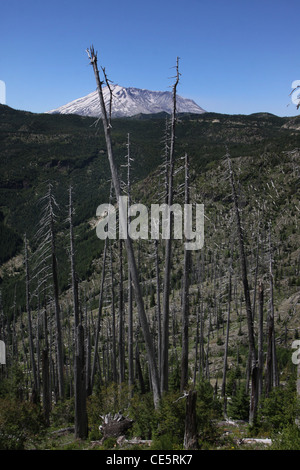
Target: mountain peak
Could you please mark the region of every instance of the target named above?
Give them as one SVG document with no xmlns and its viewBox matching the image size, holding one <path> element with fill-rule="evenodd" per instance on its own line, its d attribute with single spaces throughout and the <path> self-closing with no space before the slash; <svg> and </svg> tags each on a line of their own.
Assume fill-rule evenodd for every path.
<svg viewBox="0 0 300 470">
<path fill-rule="evenodd" d="M 173 105 L 172 98 L 172 93 L 168 91 L 150 91 L 146 89 L 142 89 L 131 87 L 126 88 L 119 85 L 110 85 L 113 94 L 112 105 L 112 117 L 128 117 L 140 114 L 155 114 L 161 112 L 171 113 Z M 83 116 L 99 117 L 101 113 L 99 101 L 98 92 L 94 92 L 70 102 L 58 108 L 48 111 L 49 114 L 77 114 Z M 185 112 L 199 114 L 206 112 L 192 100 L 177 96 L 177 112 Z M 107 105 L 110 99 L 110 93 L 109 89 L 106 85 L 103 89 L 104 100 Z"/>
</svg>

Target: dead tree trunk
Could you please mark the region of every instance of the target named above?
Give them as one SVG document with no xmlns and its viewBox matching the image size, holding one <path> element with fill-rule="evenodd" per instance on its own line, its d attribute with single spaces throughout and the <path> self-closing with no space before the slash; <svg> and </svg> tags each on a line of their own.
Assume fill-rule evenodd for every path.
<svg viewBox="0 0 300 470">
<path fill-rule="evenodd" d="M 182 345 L 181 368 L 181 380 L 180 389 L 182 393 L 188 384 L 188 366 L 189 344 L 189 278 L 191 267 L 191 255 L 190 250 L 184 248 L 184 262 L 183 283 L 182 310 Z M 185 204 L 189 204 L 189 163 L 188 156 L 186 153 L 185 158 Z"/>
<path fill-rule="evenodd" d="M 27 239 L 25 234 L 24 239 L 25 260 L 26 282 L 26 304 L 28 323 L 29 346 L 30 350 L 30 355 L 31 365 L 33 376 L 33 386 L 32 395 L 37 398 L 38 390 L 38 381 L 36 364 L 34 350 L 33 336 L 32 327 L 31 315 L 30 296 L 30 290 L 29 286 L 30 280 L 29 267 L 28 254 Z"/>
<path fill-rule="evenodd" d="M 156 301 L 157 323 L 157 347 L 158 365 L 159 377 L 161 373 L 161 346 L 162 342 L 161 319 L 161 310 L 160 287 L 160 280 L 159 259 L 158 244 L 158 240 L 155 240 L 155 253 L 156 275 Z"/>
<path fill-rule="evenodd" d="M 50 425 L 50 421 L 49 416 L 50 418 L 51 402 L 51 390 L 50 386 L 49 367 L 49 355 L 48 348 L 44 348 L 42 352 L 42 373 L 43 395 L 43 411 L 46 424 L 48 426 Z"/>
<path fill-rule="evenodd" d="M 74 379 L 75 385 L 75 438 L 86 439 L 88 435 L 88 423 L 86 403 L 86 382 L 85 371 L 84 348 L 84 329 L 81 322 L 76 329 L 75 332 L 77 339 L 75 347 Z"/>
<path fill-rule="evenodd" d="M 169 236 L 166 241 L 165 250 L 165 262 L 163 298 L 162 338 L 161 372 L 161 392 L 168 391 L 169 359 L 169 326 L 170 308 L 169 304 L 170 300 L 170 287 L 172 244 L 173 216 L 171 210 L 169 216 L 169 225 L 170 229 Z M 173 182 L 175 158 L 175 139 L 176 117 L 176 92 L 179 81 L 179 73 L 178 64 L 179 60 L 177 57 L 176 72 L 176 80 L 173 89 L 173 106 L 171 130 L 170 155 L 168 168 L 169 172 L 168 179 L 168 200 L 167 202 L 170 209 L 173 202 Z"/>
<path fill-rule="evenodd" d="M 133 293 L 131 277 L 130 268 L 129 263 L 128 265 L 128 319 L 128 380 L 129 390 L 130 396 L 132 393 L 132 389 L 134 382 L 134 377 L 133 354 Z M 128 201 L 129 207 L 131 204 L 131 171 L 130 173 L 132 159 L 130 155 L 130 136 L 128 133 L 127 150 L 128 148 L 127 157 L 127 191 Z"/>
<path fill-rule="evenodd" d="M 277 363 L 276 356 L 275 337 L 274 322 L 274 313 L 273 284 L 272 252 L 271 241 L 271 235 L 269 229 L 269 273 L 270 295 L 270 305 L 267 326 L 267 339 L 268 343 L 267 348 L 266 380 L 266 396 L 270 396 L 269 395 L 273 387 L 277 387 L 278 383 Z"/>
<path fill-rule="evenodd" d="M 250 402 L 249 421 L 251 425 L 256 417 L 257 409 L 257 360 L 256 355 L 254 334 L 253 319 L 250 296 L 250 292 L 247 274 L 247 267 L 244 243 L 244 236 L 240 218 L 240 214 L 233 172 L 229 155 L 227 155 L 232 193 L 236 218 L 238 235 L 240 256 L 242 280 L 243 284 L 246 307 L 246 312 L 248 329 L 249 351 L 249 359 L 250 370 L 249 370 L 251 382 Z"/>
<path fill-rule="evenodd" d="M 104 288 L 104 284 L 106 272 L 106 266 L 107 244 L 107 239 L 106 237 L 104 246 L 103 257 L 102 273 L 101 282 L 99 296 L 98 315 L 97 320 L 96 333 L 94 350 L 94 354 L 92 367 L 91 382 L 91 389 L 93 389 L 95 379 L 96 369 L 99 357 L 98 354 L 98 347 L 99 339 L 101 324 L 102 310 L 103 302 Z"/>
<path fill-rule="evenodd" d="M 197 449 L 198 445 L 197 422 L 196 409 L 197 395 L 197 391 L 193 390 L 194 391 L 189 391 L 186 401 L 185 429 L 184 440 L 184 448 L 188 450 L 193 450 Z"/>
<path fill-rule="evenodd" d="M 231 309 L 232 291 L 232 266 L 230 263 L 229 272 L 228 295 L 228 302 L 227 321 L 226 332 L 225 349 L 224 353 L 223 374 L 222 385 L 221 390 L 222 396 L 224 399 L 224 415 L 227 416 L 227 407 L 226 386 L 227 364 L 228 350 L 229 340 L 230 318 Z"/>
<path fill-rule="evenodd" d="M 61 321 L 61 312 L 59 300 L 59 294 L 58 271 L 56 252 L 56 246 L 54 230 L 54 210 L 53 205 L 56 204 L 54 199 L 52 193 L 51 185 L 49 185 L 48 200 L 49 221 L 49 225 L 51 240 L 51 248 L 52 270 L 53 289 L 54 297 L 55 312 L 56 326 L 56 336 L 57 358 L 58 382 L 58 389 L 59 397 L 62 401 L 64 398 L 64 372 L 63 365 L 64 367 L 63 348 L 62 332 Z"/>
<path fill-rule="evenodd" d="M 154 404 L 157 408 L 160 398 L 160 388 L 157 367 L 155 361 L 154 348 L 151 337 L 148 321 L 146 316 L 136 263 L 134 252 L 131 240 L 128 235 L 125 240 L 125 244 L 128 258 L 136 302 L 146 347 L 149 365 L 151 370 L 151 374 Z M 108 121 L 102 90 L 102 84 L 100 80 L 97 62 L 97 57 L 92 46 L 91 51 L 87 51 L 92 66 L 94 71 L 100 103 L 108 156 L 111 172 L 113 184 L 117 201 L 120 201 L 121 195 L 121 191 L 120 182 L 112 148 L 111 133 L 110 134 L 111 127 Z M 125 227 L 127 222 L 124 218 L 124 210 L 120 210 L 120 214 L 122 218 L 122 226 Z"/>
<path fill-rule="evenodd" d="M 112 250 L 111 243 L 110 245 L 110 258 L 111 280 L 111 298 L 112 320 L 112 364 L 113 380 L 116 384 L 117 382 L 117 365 L 116 344 L 116 335 L 115 314 L 115 303 L 114 282 L 114 273 L 113 269 Z"/>
<path fill-rule="evenodd" d="M 263 354 L 264 356 L 263 347 L 263 316 L 264 294 L 264 289 L 263 284 L 264 283 L 260 282 L 258 288 L 258 302 L 259 306 L 258 327 L 258 399 L 262 395 L 263 385 Z"/>
<path fill-rule="evenodd" d="M 125 378 L 125 353 L 124 330 L 124 306 L 123 283 L 123 241 L 119 239 L 119 299 L 119 345 L 118 343 L 119 349 L 119 383 L 122 384 Z"/>
<path fill-rule="evenodd" d="M 70 237 L 70 252 L 71 270 L 72 286 L 73 302 L 74 316 L 75 346 L 74 369 L 75 399 L 75 437 L 77 438 L 86 439 L 88 434 L 86 403 L 86 385 L 84 353 L 84 330 L 80 322 L 79 313 L 78 284 L 76 270 L 74 241 L 73 224 L 73 211 L 72 190 L 70 186 L 69 193 L 69 215 Z"/>
</svg>

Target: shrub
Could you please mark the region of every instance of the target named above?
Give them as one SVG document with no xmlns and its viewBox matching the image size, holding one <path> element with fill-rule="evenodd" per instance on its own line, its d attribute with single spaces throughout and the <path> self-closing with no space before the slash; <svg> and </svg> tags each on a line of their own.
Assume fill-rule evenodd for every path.
<svg viewBox="0 0 300 470">
<path fill-rule="evenodd" d="M 157 428 L 153 432 L 154 446 L 165 446 L 168 440 L 169 450 L 181 444 L 182 444 L 184 438 L 185 420 L 185 399 L 177 399 L 181 396 L 177 394 L 179 393 L 170 392 L 163 394 L 159 407 L 156 411 L 156 422 Z"/>
<path fill-rule="evenodd" d="M 277 434 L 273 437 L 272 450 L 300 450 L 300 430 L 296 424 L 290 424 L 282 429 L 282 432 Z"/>
<path fill-rule="evenodd" d="M 26 441 L 30 439 L 37 439 L 41 437 L 45 428 L 42 414 L 39 407 L 29 402 L 19 402 L 21 401 L 5 398 L 7 399 L 0 398 L 0 450 L 21 450 L 25 448 Z"/>
<path fill-rule="evenodd" d="M 237 390 L 235 395 L 231 397 L 231 401 L 228 402 L 228 412 L 229 416 L 235 419 L 244 420 L 248 420 L 249 416 L 249 397 L 245 390 L 245 386 L 243 385 L 239 386 Z"/>
<path fill-rule="evenodd" d="M 153 430 L 157 428 L 157 417 L 155 413 L 152 393 L 142 395 L 136 394 L 132 398 L 129 411 L 129 415 L 132 420 L 133 418 L 133 426 L 130 431 L 130 435 L 139 437 L 142 439 L 151 439 Z"/>
<path fill-rule="evenodd" d="M 258 412 L 258 422 L 260 422 L 262 427 L 267 430 L 277 432 L 281 432 L 290 425 L 290 423 L 295 421 L 299 411 L 299 401 L 297 398 L 294 381 L 290 381 L 286 387 L 277 387 L 273 389 L 268 397 L 261 400 L 261 406 Z"/>
<path fill-rule="evenodd" d="M 218 431 L 216 426 L 215 421 L 222 416 L 222 405 L 220 401 L 214 397 L 214 390 L 211 384 L 207 381 L 203 381 L 198 385 L 197 392 L 197 403 L 196 408 L 198 429 L 199 441 L 199 445 L 201 448 L 205 448 L 215 442 L 218 436 Z"/>
<path fill-rule="evenodd" d="M 74 423 L 74 415 L 75 411 L 74 398 L 70 398 L 72 399 L 61 401 L 63 402 L 59 402 L 52 408 L 51 417 L 51 421 L 54 426 L 64 426 L 67 424 L 73 425 Z"/>
</svg>

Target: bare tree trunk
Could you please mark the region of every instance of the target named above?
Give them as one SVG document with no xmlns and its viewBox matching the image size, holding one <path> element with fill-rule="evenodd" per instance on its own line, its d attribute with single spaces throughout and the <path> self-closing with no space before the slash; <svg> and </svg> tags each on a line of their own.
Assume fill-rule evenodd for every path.
<svg viewBox="0 0 300 470">
<path fill-rule="evenodd" d="M 71 268 L 72 288 L 73 298 L 74 318 L 75 346 L 74 369 L 75 401 L 75 437 L 77 438 L 86 439 L 88 434 L 86 403 L 86 385 L 84 353 L 84 330 L 80 321 L 78 291 L 78 284 L 76 271 L 74 242 L 73 223 L 73 213 L 72 190 L 70 186 L 69 193 L 69 213 L 70 235 L 70 254 Z"/>
<path fill-rule="evenodd" d="M 166 241 L 165 252 L 165 262 L 163 298 L 162 338 L 161 377 L 161 392 L 168 391 L 169 361 L 169 326 L 170 308 L 169 304 L 170 290 L 171 260 L 173 221 L 173 215 L 170 210 L 170 231 L 169 236 Z M 169 162 L 168 197 L 168 204 L 170 208 L 173 203 L 173 182 L 175 158 L 175 139 L 176 117 L 176 91 L 179 80 L 179 75 L 178 64 L 179 60 L 177 57 L 176 72 L 176 80 L 173 89 L 173 106 L 171 130 L 170 155 Z"/>
<path fill-rule="evenodd" d="M 146 392 L 145 382 L 144 381 L 142 369 L 140 361 L 140 355 L 139 351 L 138 342 L 136 342 L 135 354 L 136 364 L 136 371 L 140 385 L 140 389 L 142 395 L 143 394 Z"/>
<path fill-rule="evenodd" d="M 211 325 L 211 312 L 209 309 L 209 319 L 207 337 L 207 344 L 205 362 L 205 376 L 208 381 L 210 379 L 209 362 L 209 351 L 210 343 Z"/>
<path fill-rule="evenodd" d="M 253 321 L 255 320 L 256 304 L 256 299 L 257 281 L 258 276 L 259 258 L 259 232 L 258 230 L 257 239 L 256 258 L 256 262 L 255 273 L 254 282 L 253 301 L 253 305 L 252 309 L 253 313 Z"/>
<path fill-rule="evenodd" d="M 86 360 L 85 364 L 86 384 L 86 396 L 90 396 L 92 392 L 91 387 L 91 342 L 90 325 L 90 321 L 88 313 L 88 307 L 86 303 L 85 308 L 85 335 L 86 339 L 85 350 L 85 356 Z"/>
<path fill-rule="evenodd" d="M 161 373 L 161 346 L 162 342 L 161 321 L 161 313 L 160 290 L 160 278 L 159 261 L 158 244 L 158 240 L 155 240 L 155 250 L 156 272 L 156 295 L 157 299 L 156 299 L 157 321 L 157 347 L 158 365 L 159 377 Z"/>
<path fill-rule="evenodd" d="M 277 359 L 276 358 L 275 336 L 274 323 L 274 313 L 273 284 L 272 252 L 271 241 L 271 235 L 269 229 L 269 273 L 270 295 L 270 306 L 267 325 L 267 332 L 268 338 L 267 353 L 266 376 L 266 396 L 270 396 L 269 395 L 273 387 L 278 385 Z"/>
<path fill-rule="evenodd" d="M 38 389 L 38 382 L 36 364 L 34 350 L 33 336 L 32 327 L 31 315 L 30 296 L 30 291 L 29 286 L 30 280 L 29 267 L 28 256 L 27 239 L 25 233 L 24 239 L 25 259 L 26 281 L 26 304 L 28 323 L 28 331 L 29 339 L 30 355 L 31 365 L 33 376 L 33 388 L 32 393 L 34 397 L 37 397 Z"/>
<path fill-rule="evenodd" d="M 113 380 L 116 384 L 117 382 L 117 369 L 116 348 L 116 337 L 115 316 L 115 304 L 114 283 L 114 274 L 113 270 L 112 253 L 112 249 L 110 244 L 110 257 L 111 279 L 111 298 L 112 320 L 112 356 L 113 354 L 112 361 Z"/>
<path fill-rule="evenodd" d="M 197 371 L 198 359 L 198 347 L 200 343 L 199 332 L 200 316 L 199 311 L 200 309 L 198 304 L 197 308 L 196 319 L 196 331 L 195 350 L 194 368 L 193 379 L 193 385 L 195 388 L 196 382 Z"/>
<path fill-rule="evenodd" d="M 63 350 L 62 330 L 61 325 L 61 313 L 59 299 L 58 269 L 57 265 L 56 250 L 55 238 L 54 231 L 54 224 L 53 197 L 50 184 L 49 186 L 48 200 L 49 214 L 49 218 L 51 241 L 52 274 L 54 297 L 55 312 L 56 326 L 56 336 L 57 358 L 58 380 L 58 389 L 59 397 L 62 401 L 64 398 L 64 374 L 63 365 L 64 367 Z"/>
<path fill-rule="evenodd" d="M 125 378 L 125 353 L 124 330 L 124 310 L 123 287 L 123 244 L 122 240 L 119 240 L 119 264 L 120 262 L 119 269 L 119 383 L 122 384 Z"/>
<path fill-rule="evenodd" d="M 133 293 L 131 277 L 129 262 L 128 264 L 128 319 L 128 379 L 129 391 L 130 397 L 132 394 L 132 389 L 134 382 L 134 376 L 133 353 Z M 131 204 L 131 171 L 130 173 L 132 159 L 130 153 L 130 134 L 128 134 L 127 147 L 128 150 L 127 155 L 127 191 L 128 201 L 129 207 Z"/>
<path fill-rule="evenodd" d="M 230 178 L 237 225 L 239 244 L 241 268 L 243 286 L 246 305 L 246 310 L 248 330 L 250 369 L 251 386 L 250 399 L 250 404 L 249 421 L 251 425 L 256 417 L 257 409 L 257 402 L 258 398 L 257 389 L 257 362 L 254 336 L 253 319 L 250 296 L 250 291 L 248 282 L 246 256 L 245 254 L 243 230 L 241 225 L 239 208 L 233 172 L 230 159 L 228 155 L 228 161 Z"/>
<path fill-rule="evenodd" d="M 182 346 L 181 369 L 181 379 L 180 390 L 183 391 L 187 387 L 188 383 L 188 365 L 189 343 L 189 276 L 191 268 L 191 255 L 190 251 L 185 248 L 184 251 L 184 262 L 182 298 Z M 190 200 L 189 193 L 189 163 L 188 156 L 186 153 L 185 158 L 185 204 L 189 204 Z"/>
<path fill-rule="evenodd" d="M 184 449 L 188 449 L 193 450 L 197 449 L 198 445 L 197 425 L 196 408 L 197 395 L 197 391 L 193 390 L 194 391 L 189 391 L 186 401 L 186 409 L 185 424 L 184 445 Z"/>
<path fill-rule="evenodd" d="M 142 296 L 133 248 L 131 240 L 129 236 L 126 237 L 125 243 L 127 254 L 137 306 L 147 352 L 148 360 L 151 371 L 154 404 L 157 408 L 160 400 L 160 388 L 157 367 L 155 361 L 154 348 L 151 337 L 148 322 L 144 308 L 144 304 Z M 106 142 L 108 156 L 111 172 L 113 184 L 117 200 L 120 201 L 121 193 L 120 182 L 113 154 L 109 123 L 107 117 L 102 90 L 102 85 L 100 81 L 96 55 L 92 47 L 88 53 L 94 72 L 96 80 L 102 114 L 102 118 Z M 126 220 L 122 220 L 123 226 L 124 228 L 126 225 Z"/>
<path fill-rule="evenodd" d="M 75 437 L 77 438 L 86 439 L 88 435 L 88 422 L 86 404 L 86 382 L 85 378 L 84 345 L 84 330 L 81 322 L 76 329 L 75 332 L 77 338 L 75 354 L 74 372 L 75 380 Z"/>
<path fill-rule="evenodd" d="M 258 326 L 258 397 L 262 396 L 263 384 L 263 329 L 263 315 L 264 293 L 264 289 L 263 284 L 264 283 L 260 282 L 258 288 L 259 311 Z"/>
<path fill-rule="evenodd" d="M 231 309 L 232 291 L 232 267 L 230 264 L 229 270 L 229 274 L 228 295 L 228 302 L 227 321 L 226 332 L 225 349 L 224 353 L 223 374 L 222 385 L 221 389 L 222 391 L 222 395 L 224 399 L 224 413 L 226 417 L 227 415 L 227 408 L 226 385 L 227 364 L 228 350 L 229 340 L 230 318 Z"/>
<path fill-rule="evenodd" d="M 43 411 L 46 424 L 48 426 L 50 425 L 50 421 L 49 416 L 50 418 L 51 402 L 51 390 L 50 386 L 49 367 L 49 355 L 48 348 L 44 348 L 42 352 L 42 372 L 43 394 Z"/>
<path fill-rule="evenodd" d="M 98 347 L 101 324 L 102 310 L 103 303 L 104 285 L 105 278 L 106 272 L 106 266 L 107 244 L 107 239 L 106 237 L 104 246 L 103 257 L 102 273 L 99 297 L 98 315 L 97 319 L 96 334 L 94 350 L 94 354 L 92 367 L 91 382 L 91 389 L 93 389 L 96 371 L 96 368 L 99 357 L 98 352 Z"/>
</svg>

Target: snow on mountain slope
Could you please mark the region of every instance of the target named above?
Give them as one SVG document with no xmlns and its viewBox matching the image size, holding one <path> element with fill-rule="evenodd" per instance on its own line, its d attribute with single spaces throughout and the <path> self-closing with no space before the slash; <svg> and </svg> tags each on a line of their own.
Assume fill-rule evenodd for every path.
<svg viewBox="0 0 300 470">
<path fill-rule="evenodd" d="M 130 117 L 141 113 L 146 114 L 152 114 L 164 111 L 171 114 L 173 105 L 172 100 L 172 92 L 151 91 L 143 89 L 133 88 L 125 88 L 114 84 L 111 88 L 113 92 L 112 107 L 112 117 Z M 97 90 L 83 97 L 77 99 L 58 108 L 48 111 L 49 114 L 76 114 L 86 116 L 99 117 L 101 113 Z M 183 98 L 177 95 L 177 112 L 186 112 L 199 114 L 206 112 L 192 100 Z M 104 102 L 108 105 L 110 97 L 110 93 L 108 87 L 103 87 Z"/>
</svg>

